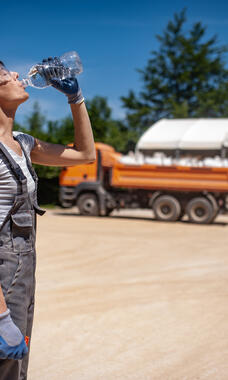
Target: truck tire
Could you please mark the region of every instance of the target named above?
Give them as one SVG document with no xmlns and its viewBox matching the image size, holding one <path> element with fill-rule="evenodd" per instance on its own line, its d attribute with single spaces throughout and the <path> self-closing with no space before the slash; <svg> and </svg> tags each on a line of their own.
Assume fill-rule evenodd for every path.
<svg viewBox="0 0 228 380">
<path fill-rule="evenodd" d="M 209 200 L 204 197 L 196 197 L 191 200 L 187 205 L 186 212 L 189 218 L 189 221 L 199 224 L 207 224 L 211 223 L 214 219 L 216 215 L 215 211 L 212 204 Z"/>
<path fill-rule="evenodd" d="M 153 205 L 153 209 L 156 217 L 156 219 L 163 221 L 177 221 L 179 218 L 181 214 L 181 207 L 179 202 L 175 197 L 167 195 L 163 195 L 158 197 L 155 201 Z"/>
<path fill-rule="evenodd" d="M 77 201 L 77 206 L 79 210 L 81 215 L 94 216 L 99 216 L 99 206 L 98 201 L 96 195 L 95 195 L 91 193 L 85 193 L 80 196 L 79 197 Z"/>
<path fill-rule="evenodd" d="M 212 221 L 214 221 L 215 217 L 216 218 L 219 213 L 219 206 L 215 198 L 212 194 L 208 194 L 207 197 L 207 198 L 210 202 L 212 205 L 214 212 L 214 217 Z"/>
</svg>

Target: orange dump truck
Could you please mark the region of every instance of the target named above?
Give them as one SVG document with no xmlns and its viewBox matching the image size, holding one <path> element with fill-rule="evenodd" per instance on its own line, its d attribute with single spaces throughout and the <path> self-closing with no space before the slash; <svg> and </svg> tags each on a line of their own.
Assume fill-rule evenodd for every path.
<svg viewBox="0 0 228 380">
<path fill-rule="evenodd" d="M 210 167 L 194 167 L 173 165 L 169 166 L 145 164 L 128 164 L 120 162 L 122 155 L 114 150 L 111 146 L 96 142 L 97 159 L 94 163 L 63 168 L 60 175 L 60 202 L 63 207 L 71 207 L 76 205 L 82 215 L 109 215 L 114 209 L 129 208 L 138 208 L 151 209 L 157 219 L 164 221 L 177 221 L 187 214 L 190 221 L 196 223 L 210 223 L 215 219 L 219 212 L 226 212 L 228 189 L 228 168 Z"/>
</svg>

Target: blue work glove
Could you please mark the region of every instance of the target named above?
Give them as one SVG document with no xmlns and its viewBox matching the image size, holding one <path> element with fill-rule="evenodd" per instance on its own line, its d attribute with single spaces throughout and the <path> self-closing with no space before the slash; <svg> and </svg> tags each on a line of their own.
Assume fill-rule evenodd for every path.
<svg viewBox="0 0 228 380">
<path fill-rule="evenodd" d="M 49 57 L 48 59 L 44 59 L 40 65 L 39 63 L 36 67 L 39 74 L 45 78 L 45 80 L 55 88 L 65 94 L 68 98 L 68 104 L 74 104 L 81 103 L 84 99 L 83 95 L 78 83 L 77 78 L 73 77 L 65 79 L 61 79 L 63 75 L 65 69 L 58 57 Z"/>
<path fill-rule="evenodd" d="M 0 315 L 0 359 L 11 359 L 20 360 L 28 353 L 28 349 L 26 345 L 25 340 L 22 334 L 18 328 L 14 323 L 11 318 L 9 308 L 8 310 Z"/>
</svg>

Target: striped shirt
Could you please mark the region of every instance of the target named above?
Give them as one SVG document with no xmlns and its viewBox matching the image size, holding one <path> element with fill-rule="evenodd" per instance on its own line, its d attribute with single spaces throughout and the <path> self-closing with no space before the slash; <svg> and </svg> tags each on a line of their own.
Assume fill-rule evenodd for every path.
<svg viewBox="0 0 228 380">
<path fill-rule="evenodd" d="M 9 211 L 12 206 L 14 201 L 15 195 L 19 194 L 21 190 L 20 186 L 13 175 L 8 163 L 3 157 L 1 150 L 0 153 L 0 227 Z M 27 179 L 27 184 L 28 192 L 31 193 L 35 190 L 35 183 L 27 166 L 26 158 L 23 151 L 21 157 L 6 145 L 3 144 L 16 162 L 19 165 Z M 30 153 L 34 146 L 35 141 L 34 137 L 24 133 L 14 131 L 13 134 L 15 136 L 20 140 L 29 158 L 30 158 Z"/>
</svg>

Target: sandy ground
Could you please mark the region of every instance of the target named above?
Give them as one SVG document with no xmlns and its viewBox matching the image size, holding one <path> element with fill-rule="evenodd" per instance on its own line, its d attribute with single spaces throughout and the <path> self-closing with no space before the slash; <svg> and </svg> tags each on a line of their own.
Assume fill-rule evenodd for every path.
<svg viewBox="0 0 228 380">
<path fill-rule="evenodd" d="M 152 219 L 149 211 L 126 211 L 108 218 L 79 217 L 74 211 L 54 210 L 39 218 L 37 249 L 38 253 L 37 278 L 37 301 L 31 355 L 29 380 L 168 380 L 202 379 L 224 380 L 228 378 L 228 217 L 220 217 L 215 224 L 208 226 L 193 225 L 185 222 L 173 224 L 156 222 Z"/>
</svg>

